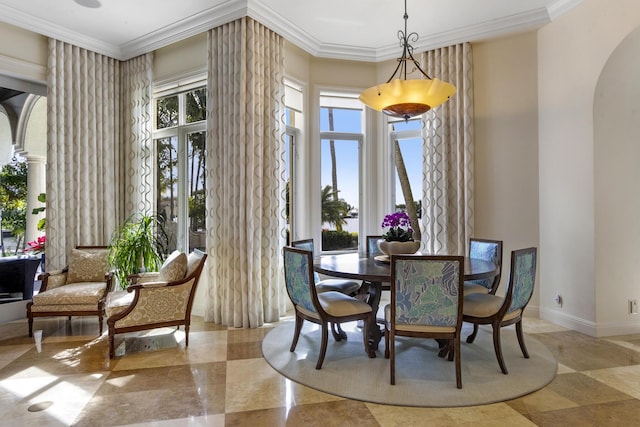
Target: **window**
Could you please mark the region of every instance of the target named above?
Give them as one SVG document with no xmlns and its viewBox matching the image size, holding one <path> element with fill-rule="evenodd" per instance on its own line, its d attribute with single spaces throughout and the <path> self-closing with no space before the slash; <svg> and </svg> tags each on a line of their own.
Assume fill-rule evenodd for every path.
<svg viewBox="0 0 640 427">
<path fill-rule="evenodd" d="M 419 217 L 421 217 L 422 181 L 422 138 L 421 133 L 422 123 L 419 117 L 408 121 L 401 120 L 389 122 L 389 129 L 390 141 L 392 145 L 391 152 L 394 153 L 393 158 L 396 162 L 393 168 L 394 172 L 395 180 L 394 190 L 395 194 L 395 208 L 399 211 L 406 211 L 406 199 L 401 184 L 397 164 L 397 158 L 395 148 L 396 140 L 400 149 L 402 162 L 405 168 L 414 202 L 416 203 L 416 209 Z"/>
<path fill-rule="evenodd" d="M 169 251 L 179 248 L 191 250 L 195 248 L 205 250 L 206 223 L 205 151 L 206 129 L 206 87 L 197 87 L 192 89 L 157 96 L 155 102 L 155 119 L 154 142 L 156 153 L 156 206 L 157 214 L 163 222 L 169 239 Z"/>
<path fill-rule="evenodd" d="M 361 147 L 363 139 L 363 106 L 357 98 L 324 94 L 320 98 L 321 190 L 322 251 L 357 250 L 358 246 L 360 197 L 361 193 L 360 182 Z"/>
</svg>

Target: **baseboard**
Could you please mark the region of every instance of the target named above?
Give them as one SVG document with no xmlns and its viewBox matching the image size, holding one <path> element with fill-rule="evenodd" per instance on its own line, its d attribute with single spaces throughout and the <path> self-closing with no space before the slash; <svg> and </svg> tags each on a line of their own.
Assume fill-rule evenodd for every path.
<svg viewBox="0 0 640 427">
<path fill-rule="evenodd" d="M 640 334 L 640 318 L 635 321 L 615 322 L 601 323 L 597 324 L 596 329 L 596 337 L 604 337 L 635 334 Z"/>
<path fill-rule="evenodd" d="M 640 316 L 637 321 L 603 322 L 598 323 L 579 318 L 553 309 L 543 308 L 540 311 L 540 319 L 580 332 L 593 337 L 604 337 L 621 335 L 636 334 L 640 333 Z"/>
</svg>

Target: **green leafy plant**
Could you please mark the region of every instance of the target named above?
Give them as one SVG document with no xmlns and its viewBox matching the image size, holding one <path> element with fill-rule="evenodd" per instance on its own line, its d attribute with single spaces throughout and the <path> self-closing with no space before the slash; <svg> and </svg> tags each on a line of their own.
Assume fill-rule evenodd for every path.
<svg viewBox="0 0 640 427">
<path fill-rule="evenodd" d="M 115 275 L 121 288 L 125 288 L 127 284 L 127 277 L 132 274 L 148 271 L 156 271 L 161 267 L 166 251 L 168 238 L 162 224 L 156 215 L 135 215 L 126 220 L 122 226 L 114 233 L 110 243 L 109 263 L 115 270 Z"/>
<path fill-rule="evenodd" d="M 46 228 L 46 217 L 42 217 L 38 222 L 37 225 L 37 229 L 40 231 L 44 231 Z M 42 206 L 42 207 L 35 208 L 31 211 L 33 215 L 38 215 L 46 210 L 46 206 Z M 46 204 L 46 194 L 44 193 L 40 193 L 37 198 L 38 201 L 42 203 Z"/>
</svg>

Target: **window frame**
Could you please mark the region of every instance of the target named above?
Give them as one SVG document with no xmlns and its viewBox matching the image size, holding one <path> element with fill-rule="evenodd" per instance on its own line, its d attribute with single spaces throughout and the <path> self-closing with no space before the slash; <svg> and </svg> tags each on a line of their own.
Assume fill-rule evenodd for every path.
<svg viewBox="0 0 640 427">
<path fill-rule="evenodd" d="M 197 122 L 186 123 L 186 94 L 195 90 L 202 89 L 207 90 L 207 82 L 205 78 L 201 78 L 182 85 L 178 84 L 173 85 L 167 89 L 155 91 L 153 95 L 153 123 L 152 138 L 154 158 L 154 173 L 158 174 L 157 164 L 158 152 L 156 141 L 162 138 L 177 138 L 177 171 L 177 187 L 178 191 L 177 204 L 176 249 L 186 251 L 189 247 L 189 211 L 188 196 L 189 192 L 188 169 L 188 134 L 203 132 L 206 140 L 207 126 L 206 118 Z M 178 95 L 178 124 L 175 126 L 157 129 L 157 121 L 158 101 L 163 98 Z M 157 188 L 154 189 L 155 196 L 154 211 L 157 211 L 157 200 L 160 195 Z M 206 145 L 203 154 L 206 156 Z"/>
</svg>

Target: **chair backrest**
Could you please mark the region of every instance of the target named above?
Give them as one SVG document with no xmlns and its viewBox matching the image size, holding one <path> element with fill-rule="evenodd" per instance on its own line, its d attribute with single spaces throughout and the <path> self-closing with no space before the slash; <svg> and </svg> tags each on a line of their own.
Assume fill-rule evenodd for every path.
<svg viewBox="0 0 640 427">
<path fill-rule="evenodd" d="M 311 312 L 317 312 L 314 303 L 314 299 L 317 300 L 317 294 L 314 298 L 315 286 L 311 286 L 313 279 L 312 268 L 313 256 L 311 251 L 292 247 L 284 247 L 283 250 L 285 281 L 287 292 L 293 304 Z"/>
<path fill-rule="evenodd" d="M 379 256 L 384 254 L 379 248 L 377 242 L 383 237 L 379 235 L 368 235 L 366 238 L 366 257 L 372 257 Z"/>
<path fill-rule="evenodd" d="M 503 242 L 498 240 L 492 240 L 472 238 L 471 237 L 469 247 L 469 257 L 481 259 L 493 262 L 498 268 L 498 274 L 492 278 L 476 280 L 470 282 L 485 286 L 491 293 L 495 293 L 499 285 L 501 276 L 503 249 Z"/>
<path fill-rule="evenodd" d="M 309 251 L 313 254 L 314 250 L 314 243 L 313 239 L 303 239 L 301 240 L 293 241 L 291 242 L 291 246 L 296 248 L 303 249 Z"/>
<path fill-rule="evenodd" d="M 292 241 L 291 244 L 292 247 L 306 250 L 311 252 L 313 257 L 314 249 L 314 243 L 313 239 L 304 239 L 302 240 Z M 313 277 L 314 283 L 318 283 L 321 279 L 318 273 L 317 272 L 313 272 Z"/>
<path fill-rule="evenodd" d="M 531 299 L 534 288 L 536 269 L 537 249 L 534 247 L 512 251 L 509 282 L 509 288 L 505 297 L 505 305 L 509 304 L 506 314 L 517 310 L 523 310 Z"/>
<path fill-rule="evenodd" d="M 442 326 L 455 327 L 459 330 L 462 324 L 462 310 L 464 257 L 456 256 L 433 256 L 393 255 L 391 266 L 391 318 L 395 320 L 395 324 L 429 326 Z"/>
</svg>

